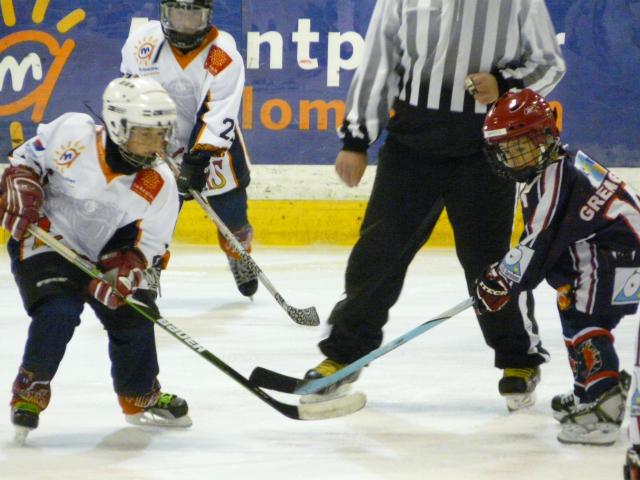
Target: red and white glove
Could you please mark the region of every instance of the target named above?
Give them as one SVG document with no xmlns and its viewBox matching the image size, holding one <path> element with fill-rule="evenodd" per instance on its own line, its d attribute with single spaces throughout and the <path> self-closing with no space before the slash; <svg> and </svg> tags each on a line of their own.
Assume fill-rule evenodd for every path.
<svg viewBox="0 0 640 480">
<path fill-rule="evenodd" d="M 507 280 L 500 274 L 495 265 L 490 267 L 476 280 L 474 289 L 475 303 L 476 308 L 479 314 L 485 314 L 491 312 L 496 312 L 500 310 L 509 302 L 510 298 L 509 288 Z"/>
<path fill-rule="evenodd" d="M 0 198 L 0 219 L 2 227 L 8 231 L 15 240 L 20 240 L 27 234 L 27 230 L 31 223 L 37 222 L 40 216 L 40 209 L 43 203 L 44 194 L 39 177 L 33 169 L 23 166 L 11 166 L 6 168 L 0 181 L 0 187 L 2 191 Z"/>
<path fill-rule="evenodd" d="M 136 292 L 144 278 L 144 272 L 147 266 L 146 260 L 141 251 L 135 248 L 112 251 L 101 256 L 98 266 L 105 273 L 105 277 L 112 282 L 95 279 L 91 280 L 88 287 L 89 293 L 98 301 L 111 309 L 115 309 L 125 304 L 124 299 Z"/>
</svg>

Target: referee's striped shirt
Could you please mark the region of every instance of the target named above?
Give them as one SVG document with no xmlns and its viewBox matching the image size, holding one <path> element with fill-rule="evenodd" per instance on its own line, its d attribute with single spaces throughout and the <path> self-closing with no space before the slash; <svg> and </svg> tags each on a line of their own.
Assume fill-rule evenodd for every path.
<svg viewBox="0 0 640 480">
<path fill-rule="evenodd" d="M 566 70 L 544 0 L 378 0 L 367 31 L 363 59 L 353 78 L 347 100 L 345 120 L 340 131 L 347 150 L 364 151 L 378 136 L 388 120 L 390 108 L 399 102 L 426 114 L 440 112 L 461 113 L 476 117 L 486 113 L 486 106 L 477 103 L 464 89 L 464 79 L 469 73 L 490 72 L 497 77 L 501 94 L 512 88 L 531 88 L 543 95 L 548 94 L 561 79 Z"/>
</svg>

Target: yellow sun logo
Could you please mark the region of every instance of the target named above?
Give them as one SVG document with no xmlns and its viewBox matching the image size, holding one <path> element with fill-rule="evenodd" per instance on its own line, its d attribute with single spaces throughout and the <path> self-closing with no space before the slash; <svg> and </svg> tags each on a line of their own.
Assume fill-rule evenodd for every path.
<svg viewBox="0 0 640 480">
<path fill-rule="evenodd" d="M 85 149 L 85 148 L 80 142 L 76 141 L 77 142 L 69 142 L 63 145 L 56 150 L 54 154 L 55 164 L 57 165 L 61 172 L 70 167 Z"/>
<path fill-rule="evenodd" d="M 147 65 L 151 63 L 154 51 L 156 46 L 156 40 L 152 37 L 145 37 L 136 45 L 135 49 L 135 53 L 138 60 L 141 65 Z"/>
<path fill-rule="evenodd" d="M 44 31 L 33 29 L 24 29 L 9 34 L 0 39 L 0 93 L 5 86 L 6 76 L 10 78 L 10 85 L 14 92 L 21 92 L 27 75 L 30 71 L 34 80 L 41 82 L 32 92 L 27 92 L 19 99 L 7 104 L 0 103 L 0 117 L 15 115 L 33 106 L 31 120 L 35 123 L 41 122 L 54 89 L 61 73 L 76 45 L 73 39 L 67 39 L 60 45 L 54 36 Z M 39 55 L 32 51 L 19 61 L 13 56 L 5 53 L 9 48 L 26 43 L 38 43 L 45 46 L 53 58 L 50 64 L 49 70 L 43 77 L 43 63 Z M 56 23 L 56 29 L 61 34 L 65 34 L 85 20 L 86 15 L 83 9 L 78 8 L 69 13 Z M 0 0 L 0 11 L 5 26 L 12 28 L 16 26 L 17 20 L 13 0 Z M 36 26 L 44 21 L 51 0 L 35 0 L 31 18 Z M 25 141 L 21 122 L 14 121 L 10 123 L 11 142 L 14 147 Z"/>
</svg>

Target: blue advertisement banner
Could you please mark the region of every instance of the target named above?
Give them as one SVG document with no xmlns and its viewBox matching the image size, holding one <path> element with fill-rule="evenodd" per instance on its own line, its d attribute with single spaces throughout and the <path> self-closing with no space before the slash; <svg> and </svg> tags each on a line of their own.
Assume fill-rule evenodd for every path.
<svg viewBox="0 0 640 480">
<path fill-rule="evenodd" d="M 340 145 L 334 131 L 343 114 L 347 89 L 361 53 L 363 38 L 376 0 L 215 0 L 214 23 L 234 36 L 245 60 L 247 77 L 241 115 L 243 128 L 254 164 L 332 164 Z M 15 142 L 33 135 L 38 122 L 47 122 L 68 111 L 101 111 L 101 93 L 108 82 L 119 74 L 120 51 L 134 19 L 158 18 L 158 1 L 52 0 L 0 0 L 0 162 Z M 562 104 L 564 140 L 574 147 L 583 149 L 609 166 L 640 166 L 640 24 L 640 2 L 633 0 L 546 0 L 568 65 L 567 75 L 549 98 Z"/>
</svg>

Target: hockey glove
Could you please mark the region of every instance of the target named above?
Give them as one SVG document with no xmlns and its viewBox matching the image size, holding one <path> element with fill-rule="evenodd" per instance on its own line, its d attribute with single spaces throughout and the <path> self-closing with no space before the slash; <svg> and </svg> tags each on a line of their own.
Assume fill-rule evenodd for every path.
<svg viewBox="0 0 640 480">
<path fill-rule="evenodd" d="M 105 276 L 109 281 L 94 279 L 89 283 L 89 293 L 98 301 L 111 309 L 115 309 L 125 304 L 124 299 L 133 294 L 142 283 L 147 263 L 141 251 L 136 248 L 111 251 L 101 256 L 98 266 L 105 274 Z"/>
<path fill-rule="evenodd" d="M 201 192 L 205 186 L 207 175 L 207 169 L 211 155 L 210 151 L 197 151 L 184 154 L 178 175 L 176 179 L 179 193 L 184 200 L 191 200 L 192 196 L 188 193 L 191 188 L 197 192 Z"/>
<path fill-rule="evenodd" d="M 509 288 L 507 280 L 500 274 L 495 264 L 486 270 L 476 281 L 474 286 L 475 306 L 478 313 L 482 315 L 491 312 L 496 312 L 502 309 L 510 299 Z"/>
<path fill-rule="evenodd" d="M 39 211 L 43 203 L 44 194 L 39 177 L 32 169 L 24 166 L 10 167 L 5 169 L 0 182 L 2 193 L 0 197 L 0 217 L 2 227 L 11 233 L 12 237 L 17 240 L 21 240 L 26 234 L 30 224 L 38 221 L 40 215 Z"/>
</svg>

